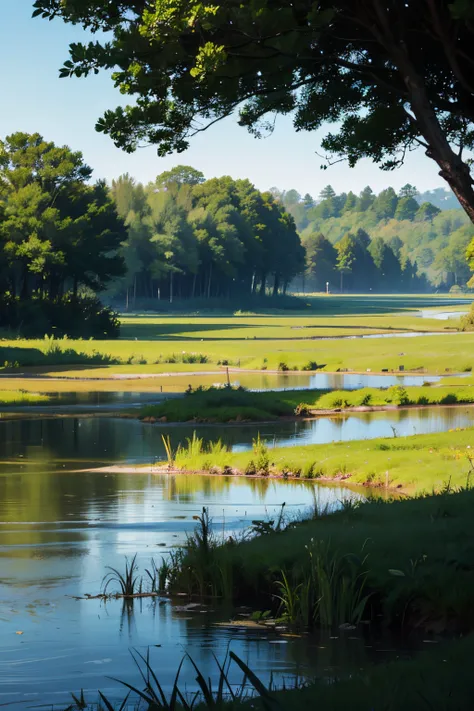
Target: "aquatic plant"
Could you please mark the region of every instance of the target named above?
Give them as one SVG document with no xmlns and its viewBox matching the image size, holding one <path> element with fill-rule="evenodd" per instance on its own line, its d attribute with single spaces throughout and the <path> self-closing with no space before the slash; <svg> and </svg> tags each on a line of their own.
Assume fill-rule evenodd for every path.
<svg viewBox="0 0 474 711">
<path fill-rule="evenodd" d="M 327 542 L 312 540 L 306 547 L 309 559 L 299 568 L 292 568 L 291 579 L 286 571 L 280 571 L 280 578 L 275 582 L 279 593 L 275 596 L 280 602 L 279 613 L 290 625 L 310 629 L 316 625 L 328 627 L 345 623 L 356 624 L 360 621 L 370 596 L 366 591 L 367 578 L 366 557 L 362 559 L 353 555 L 342 555 L 332 550 Z"/>
<path fill-rule="evenodd" d="M 239 703 L 248 697 L 258 695 L 263 711 L 277 711 L 280 707 L 271 692 L 271 685 L 268 689 L 252 670 L 232 651 L 228 651 L 222 664 L 214 653 L 213 655 L 219 673 L 215 686 L 210 678 L 206 679 L 193 658 L 187 653 L 179 664 L 170 694 L 166 694 L 151 664 L 149 648 L 146 656 L 135 650 L 130 652 L 134 663 L 138 670 L 143 683 L 142 689 L 121 679 L 111 678 L 129 690 L 119 707 L 99 691 L 100 703 L 98 707 L 87 703 L 82 692 L 79 698 L 72 693 L 73 703 L 66 711 L 83 711 L 94 707 L 101 709 L 102 703 L 105 711 L 124 711 L 132 694 L 140 702 L 144 702 L 149 711 L 192 711 L 198 704 L 201 709 L 223 709 L 228 702 Z M 193 693 L 182 692 L 179 685 L 179 680 L 183 664 L 187 661 L 194 668 L 198 690 Z M 241 685 L 237 686 L 230 681 L 230 668 L 233 661 L 243 673 Z"/>
<path fill-rule="evenodd" d="M 268 448 L 265 441 L 261 439 L 260 433 L 258 433 L 257 438 L 252 440 L 253 451 L 255 458 L 255 466 L 257 474 L 265 476 L 269 474 L 269 467 L 270 461 L 268 453 Z"/>
<path fill-rule="evenodd" d="M 119 586 L 120 590 L 119 594 L 126 596 L 131 596 L 142 592 L 142 579 L 138 574 L 138 566 L 136 563 L 137 554 L 135 554 L 130 562 L 126 557 L 125 566 L 125 570 L 122 574 L 118 569 L 109 566 L 105 569 L 111 571 L 104 576 L 102 583 L 102 594 L 106 595 L 110 585 L 116 582 Z"/>
<path fill-rule="evenodd" d="M 172 447 L 171 442 L 170 435 L 166 435 L 162 434 L 162 439 L 166 454 L 169 467 L 171 468 L 173 466 L 175 457 Z"/>
</svg>

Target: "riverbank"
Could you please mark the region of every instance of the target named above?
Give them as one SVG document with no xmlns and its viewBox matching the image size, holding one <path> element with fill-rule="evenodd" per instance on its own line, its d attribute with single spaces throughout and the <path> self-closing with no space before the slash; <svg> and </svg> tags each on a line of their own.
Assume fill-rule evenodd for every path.
<svg viewBox="0 0 474 711">
<path fill-rule="evenodd" d="M 470 563 L 472 547 L 471 523 L 474 493 L 472 489 L 455 490 L 447 486 L 443 494 L 388 501 L 372 499 L 360 504 L 349 502 L 334 513 L 323 512 L 316 506 L 307 520 L 281 527 L 279 521 L 255 523 L 256 534 L 251 539 L 223 542 L 203 513 L 193 541 L 188 544 L 170 581 L 170 590 L 202 595 L 209 594 L 231 598 L 235 603 L 252 605 L 253 609 L 270 610 L 295 629 L 306 629 L 318 625 L 360 624 L 362 620 L 380 622 L 406 631 L 418 628 L 433 634 L 471 632 L 474 628 L 472 598 L 474 591 L 474 571 Z M 314 611 L 303 593 L 306 586 L 312 587 Z M 203 536 L 207 537 L 206 551 L 202 544 Z M 324 610 L 319 606 L 324 595 Z"/>
<path fill-rule="evenodd" d="M 342 442 L 334 442 L 329 444 L 269 448 L 261 441 L 256 440 L 253 451 L 241 452 L 230 452 L 220 441 L 206 446 L 201 439 L 194 437 L 186 447 L 180 447 L 171 453 L 171 460 L 150 465 L 113 465 L 97 470 L 104 473 L 126 473 L 174 474 L 199 473 L 215 476 L 219 475 L 310 480 L 335 483 L 343 481 L 345 486 L 362 486 L 387 490 L 409 495 L 443 491 L 448 481 L 453 487 L 466 485 L 472 474 L 474 455 L 474 428 L 466 430 L 423 435 Z"/>
<path fill-rule="evenodd" d="M 183 399 L 166 400 L 162 403 L 144 406 L 139 415 L 143 421 L 151 423 L 158 422 L 180 423 L 187 422 L 198 423 L 267 422 L 281 418 L 302 417 L 311 417 L 341 413 L 377 411 L 415 406 L 420 407 L 437 405 L 474 404 L 474 385 L 469 385 L 415 386 L 394 386 L 387 389 L 379 388 L 363 388 L 355 391 L 299 390 L 291 390 L 280 392 L 253 392 L 238 388 L 210 388 L 206 390 L 200 389 L 186 393 Z"/>
</svg>

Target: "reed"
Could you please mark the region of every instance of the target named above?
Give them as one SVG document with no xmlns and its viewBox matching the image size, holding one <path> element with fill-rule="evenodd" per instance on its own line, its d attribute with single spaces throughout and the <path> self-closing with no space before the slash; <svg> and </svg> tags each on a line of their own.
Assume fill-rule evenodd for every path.
<svg viewBox="0 0 474 711">
<path fill-rule="evenodd" d="M 130 561 L 126 559 L 124 572 L 122 574 L 118 569 L 108 566 L 106 568 L 109 572 L 104 577 L 102 581 L 102 594 L 106 596 L 110 585 L 117 583 L 119 587 L 119 591 L 115 591 L 115 594 L 120 594 L 126 597 L 132 596 L 142 592 L 142 577 L 138 575 L 138 566 L 136 562 L 137 553 Z"/>
<path fill-rule="evenodd" d="M 150 711 L 191 711 L 198 706 L 202 709 L 224 709 L 233 704 L 237 705 L 252 697 L 258 697 L 263 711 L 277 711 L 280 707 L 273 694 L 271 688 L 267 688 L 254 672 L 233 651 L 228 651 L 222 664 L 213 653 L 218 673 L 215 685 L 210 677 L 206 678 L 190 655 L 186 654 L 179 665 L 170 694 L 166 694 L 150 661 L 150 653 L 148 648 L 146 656 L 135 650 L 130 652 L 134 663 L 138 669 L 143 685 L 135 686 L 121 679 L 111 678 L 129 691 L 119 706 L 99 691 L 100 704 L 88 704 L 82 691 L 79 697 L 72 694 L 73 703 L 64 711 L 83 711 L 94 708 L 98 711 L 122 711 L 129 706 L 131 696 L 136 699 L 135 708 L 146 708 Z M 194 693 L 182 691 L 179 684 L 180 674 L 185 661 L 191 665 L 195 671 L 198 688 Z M 230 681 L 230 669 L 233 662 L 243 674 L 241 683 L 237 686 Z"/>
</svg>

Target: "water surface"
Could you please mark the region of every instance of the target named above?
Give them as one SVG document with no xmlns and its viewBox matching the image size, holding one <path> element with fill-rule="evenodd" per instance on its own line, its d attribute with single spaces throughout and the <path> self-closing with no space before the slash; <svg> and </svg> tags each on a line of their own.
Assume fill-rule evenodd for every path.
<svg viewBox="0 0 474 711">
<path fill-rule="evenodd" d="M 309 675 L 331 666 L 336 670 L 344 659 L 345 674 L 350 666 L 360 665 L 365 655 L 365 642 L 359 634 L 355 640 L 290 640 L 283 644 L 266 630 L 247 632 L 216 628 L 213 622 L 243 614 L 240 610 L 200 609 L 179 612 L 171 601 L 136 601 L 132 608 L 119 601 L 77 600 L 70 597 L 98 593 L 107 564 L 123 568 L 124 557 L 137 554 L 141 570 L 184 541 L 203 505 L 209 507 L 218 537 L 236 533 L 253 520 L 277 515 L 284 500 L 290 515 L 297 515 L 311 504 L 338 506 L 340 499 L 353 494 L 342 488 L 300 483 L 191 476 L 107 475 L 100 473 L 63 472 L 61 460 L 53 460 L 50 453 L 38 458 L 33 450 L 28 451 L 33 460 L 22 465 L 6 463 L 4 443 L 0 478 L 0 703 L 20 708 L 36 708 L 38 704 L 67 704 L 69 691 L 84 689 L 88 699 L 95 700 L 98 687 L 117 698 L 121 689 L 106 677 L 118 676 L 139 685 L 139 679 L 128 654 L 131 647 L 143 653 L 151 646 L 153 663 L 165 688 L 169 689 L 184 651 L 190 652 L 206 676 L 216 674 L 212 651 L 222 658 L 229 644 L 267 682 L 272 671 L 278 680 L 298 674 Z M 195 676 L 188 665 L 183 671 L 183 685 L 195 688 Z"/>
</svg>

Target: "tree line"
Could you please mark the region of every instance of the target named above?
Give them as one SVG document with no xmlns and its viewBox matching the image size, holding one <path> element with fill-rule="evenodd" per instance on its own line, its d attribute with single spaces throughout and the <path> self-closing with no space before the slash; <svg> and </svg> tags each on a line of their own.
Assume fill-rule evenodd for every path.
<svg viewBox="0 0 474 711">
<path fill-rule="evenodd" d="M 119 250 L 127 235 L 125 224 L 119 216 L 107 185 L 102 181 L 91 183 L 92 169 L 84 162 L 82 154 L 44 140 L 40 133 L 29 134 L 18 132 L 0 142 L 0 327 L 19 329 L 32 335 L 50 333 L 52 329 L 71 335 L 117 335 L 118 321 L 94 296 L 96 292 L 103 290 L 110 280 L 124 275 L 125 265 Z"/>
<path fill-rule="evenodd" d="M 326 186 L 315 201 L 309 194 L 302 196 L 295 190 L 283 192 L 273 188 L 272 192 L 293 216 L 305 247 L 310 249 L 316 235 L 323 234 L 336 248 L 350 234 L 354 235 L 361 231 L 369 235 L 378 246 L 370 249 L 385 253 L 384 260 L 377 259 L 378 263 L 390 261 L 391 269 L 381 266 L 381 274 L 385 275 L 384 283 L 368 272 L 366 278 L 379 285 L 372 288 L 391 290 L 416 290 L 428 288 L 430 283 L 433 288 L 447 290 L 453 287 L 465 287 L 470 277 L 470 270 L 466 258 L 466 250 L 474 235 L 474 227 L 462 209 L 443 209 L 421 198 L 414 186 L 407 184 L 397 194 L 393 188 L 387 188 L 376 195 L 368 185 L 357 195 L 352 192 L 337 194 L 330 185 Z M 308 272 L 309 281 L 313 275 L 317 286 L 321 287 L 322 279 L 319 275 L 320 270 L 314 268 Z M 448 195 L 438 195 L 440 204 L 453 204 Z M 387 253 L 387 248 L 392 250 L 399 263 L 395 264 L 393 256 Z M 353 280 L 350 276 L 345 282 L 349 286 Z M 407 278 L 410 273 L 415 274 L 417 278 Z M 332 286 L 335 276 L 329 274 Z M 360 269 L 364 268 L 363 262 L 359 259 Z M 352 273 L 358 270 L 353 259 L 354 265 Z"/>
<path fill-rule="evenodd" d="M 172 303 L 177 299 L 202 298 L 207 299 L 272 294 L 285 294 L 292 279 L 305 269 L 305 253 L 293 219 L 281 203 L 269 192 L 260 192 L 247 180 L 233 180 L 230 176 L 205 180 L 201 172 L 189 166 L 179 166 L 158 176 L 155 181 L 145 186 L 125 174 L 112 182 L 111 191 L 117 210 L 127 226 L 128 234 L 120 250 L 127 268 L 126 276 L 114 282 L 111 293 L 129 306 L 138 299 L 165 300 Z"/>
</svg>

